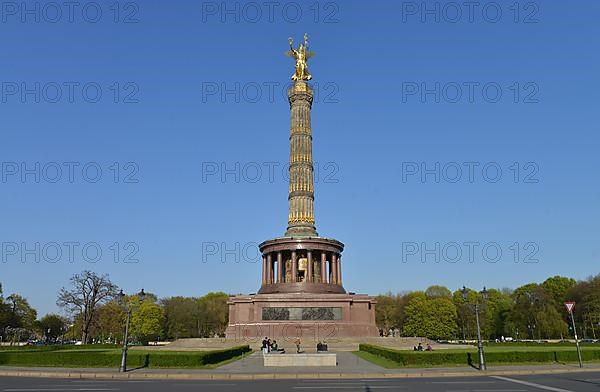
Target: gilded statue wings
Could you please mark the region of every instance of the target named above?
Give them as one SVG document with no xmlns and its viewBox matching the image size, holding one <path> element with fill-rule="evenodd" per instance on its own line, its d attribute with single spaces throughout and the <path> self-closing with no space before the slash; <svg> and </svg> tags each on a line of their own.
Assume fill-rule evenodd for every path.
<svg viewBox="0 0 600 392">
<path fill-rule="evenodd" d="M 307 51 L 306 54 L 306 59 L 314 58 L 316 53 L 312 51 Z M 295 58 L 295 55 L 293 51 L 291 50 L 284 52 L 285 55 L 289 57 Z"/>
</svg>

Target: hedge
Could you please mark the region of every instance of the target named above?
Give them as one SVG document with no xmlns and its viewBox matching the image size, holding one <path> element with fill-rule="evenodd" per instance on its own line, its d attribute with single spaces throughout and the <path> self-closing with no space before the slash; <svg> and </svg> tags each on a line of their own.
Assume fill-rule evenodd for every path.
<svg viewBox="0 0 600 392">
<path fill-rule="evenodd" d="M 41 350 L 33 351 L 20 351 L 0 352 L 0 365 L 11 366 L 72 367 L 119 367 L 121 355 L 120 350 L 58 350 L 53 351 Z M 222 350 L 199 352 L 153 351 L 129 350 L 128 355 L 128 368 L 148 367 L 155 368 L 197 368 L 215 364 L 241 355 L 250 351 L 250 346 L 246 345 Z"/>
<path fill-rule="evenodd" d="M 478 355 L 476 349 L 462 352 L 452 351 L 446 351 L 420 352 L 395 350 L 366 344 L 359 344 L 359 350 L 373 354 L 390 360 L 404 366 L 414 366 L 463 365 L 478 365 Z M 578 360 L 575 348 L 571 351 L 511 351 L 491 352 L 485 353 L 486 363 L 518 363 L 535 362 L 539 363 L 558 362 L 575 362 Z M 591 360 L 600 360 L 600 350 L 582 350 L 582 356 L 584 361 Z"/>
</svg>

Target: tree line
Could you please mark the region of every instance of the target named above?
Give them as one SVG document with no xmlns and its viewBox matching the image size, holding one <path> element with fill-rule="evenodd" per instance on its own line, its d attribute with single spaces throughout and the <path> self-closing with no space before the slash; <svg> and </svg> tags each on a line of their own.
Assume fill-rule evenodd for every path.
<svg viewBox="0 0 600 392">
<path fill-rule="evenodd" d="M 485 298 L 479 290 L 467 289 L 465 301 L 461 288 L 453 291 L 443 286 L 431 286 L 425 290 L 376 296 L 376 325 L 385 334 L 392 330 L 402 336 L 416 336 L 437 339 L 475 339 L 477 333 L 474 306 L 478 305 L 482 335 L 486 339 L 498 339 L 503 336 L 518 339 L 556 339 L 572 337 L 573 333 L 564 306 L 564 301 L 576 301 L 575 318 L 579 334 L 584 338 L 600 338 L 600 275 L 579 281 L 563 276 L 550 277 L 541 283 L 530 283 L 514 289 L 489 289 Z M 59 291 L 56 304 L 64 311 L 64 315 L 48 314 L 38 319 L 37 312 L 21 294 L 3 295 L 0 284 L 0 341 L 24 341 L 30 339 L 40 339 L 49 341 L 80 340 L 84 343 L 99 342 L 120 343 L 123 339 L 124 327 L 128 312 L 131 312 L 130 334 L 133 340 L 145 343 L 149 341 L 222 336 L 228 323 L 228 294 L 220 292 L 197 297 L 178 296 L 162 298 L 148 292 L 142 300 L 137 294 L 119 296 L 119 289 L 107 275 L 98 275 L 90 270 L 72 276 L 68 285 Z"/>
<path fill-rule="evenodd" d="M 123 341 L 124 328 L 128 313 L 130 311 L 130 341 L 135 341 L 145 344 L 150 341 L 168 340 L 186 337 L 206 337 L 223 336 L 228 320 L 228 310 L 227 301 L 230 295 L 220 292 L 207 294 L 201 297 L 175 297 L 159 298 L 151 293 L 145 293 L 143 300 L 138 294 L 128 295 L 120 295 L 119 288 L 110 279 L 108 275 L 99 275 L 91 271 L 84 271 L 71 277 L 69 286 L 63 288 L 58 292 L 57 305 L 64 311 L 65 315 L 49 314 L 38 320 L 37 313 L 21 295 L 13 294 L 4 297 L 0 286 L 0 339 L 5 342 L 27 341 L 33 339 L 51 342 L 70 340 L 79 340 L 83 343 L 119 343 Z"/>
<path fill-rule="evenodd" d="M 573 337 L 571 323 L 563 302 L 573 301 L 577 303 L 575 310 L 575 319 L 580 338 L 600 338 L 600 274 L 581 281 L 561 276 L 550 277 L 541 283 L 529 283 L 515 289 L 488 289 L 485 298 L 481 291 L 466 289 L 466 301 L 461 288 L 453 292 L 444 286 L 432 286 L 423 291 L 418 291 L 395 294 L 390 293 L 377 296 L 376 317 L 377 325 L 384 334 L 397 330 L 401 336 L 417 336 L 435 339 L 475 339 L 477 335 L 475 304 L 478 308 L 483 339 L 500 339 L 505 336 L 515 339 L 564 339 Z"/>
</svg>

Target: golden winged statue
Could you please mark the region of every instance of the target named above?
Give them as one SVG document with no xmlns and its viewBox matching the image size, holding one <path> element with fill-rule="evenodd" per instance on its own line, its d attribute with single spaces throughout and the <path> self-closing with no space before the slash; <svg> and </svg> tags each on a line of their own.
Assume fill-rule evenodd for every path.
<svg viewBox="0 0 600 392">
<path fill-rule="evenodd" d="M 295 72 L 292 76 L 291 79 L 295 81 L 300 80 L 312 80 L 312 75 L 308 72 L 307 60 L 315 56 L 314 52 L 308 51 L 308 36 L 305 32 L 304 37 L 304 42 L 299 45 L 298 49 L 294 49 L 293 44 L 293 39 L 289 36 L 288 41 L 290 46 L 290 50 L 286 52 L 286 56 L 293 57 L 296 61 L 296 65 Z"/>
</svg>

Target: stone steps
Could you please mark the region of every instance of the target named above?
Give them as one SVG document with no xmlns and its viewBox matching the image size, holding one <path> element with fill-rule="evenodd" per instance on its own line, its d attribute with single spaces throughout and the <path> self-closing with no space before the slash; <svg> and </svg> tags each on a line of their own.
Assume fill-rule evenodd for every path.
<svg viewBox="0 0 600 392">
<path fill-rule="evenodd" d="M 431 344 L 434 349 L 442 349 L 468 347 L 463 345 L 455 345 L 439 344 L 430 340 L 425 338 L 403 337 L 394 338 L 382 337 L 348 338 L 337 338 L 334 337 L 321 340 L 328 345 L 328 350 L 334 352 L 353 351 L 357 351 L 360 343 L 371 344 L 396 349 L 405 350 L 409 350 L 420 343 L 424 346 Z M 162 350 L 204 351 L 224 349 L 247 344 L 254 350 L 260 350 L 262 339 L 250 339 L 246 338 L 240 339 L 214 338 L 190 338 L 186 339 L 179 339 L 165 346 L 156 347 L 153 349 Z M 316 352 L 316 346 L 319 340 L 312 338 L 305 337 L 301 339 L 301 349 L 305 352 Z M 288 352 L 296 352 L 294 338 L 278 338 L 277 341 L 279 348 L 283 348 Z"/>
</svg>

